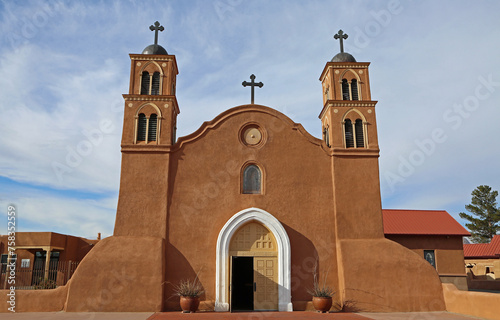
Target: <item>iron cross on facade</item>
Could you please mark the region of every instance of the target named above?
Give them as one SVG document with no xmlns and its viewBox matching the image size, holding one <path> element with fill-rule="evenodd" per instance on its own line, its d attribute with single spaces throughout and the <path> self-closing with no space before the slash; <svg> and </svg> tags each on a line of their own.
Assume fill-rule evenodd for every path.
<svg viewBox="0 0 500 320">
<path fill-rule="evenodd" d="M 341 30 L 339 30 L 337 34 L 334 35 L 334 39 L 340 39 L 340 52 L 342 53 L 344 52 L 343 41 L 343 40 L 348 38 L 348 35 L 346 34 Z"/>
<path fill-rule="evenodd" d="M 154 24 L 149 27 L 151 31 L 155 31 L 155 37 L 154 44 L 157 45 L 158 39 L 158 31 L 163 31 L 164 29 L 164 27 L 160 25 L 160 24 L 157 20 Z"/>
<path fill-rule="evenodd" d="M 261 82 L 255 83 L 254 79 L 255 81 L 256 76 L 253 74 L 250 76 L 251 82 L 243 81 L 242 84 L 244 87 L 249 86 L 251 86 L 251 104 L 254 104 L 254 87 L 257 86 L 260 88 L 263 87 L 263 83 Z"/>
</svg>

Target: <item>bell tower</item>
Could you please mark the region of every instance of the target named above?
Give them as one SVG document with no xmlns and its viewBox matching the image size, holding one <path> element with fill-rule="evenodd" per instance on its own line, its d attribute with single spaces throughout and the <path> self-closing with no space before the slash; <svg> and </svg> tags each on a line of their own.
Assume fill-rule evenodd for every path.
<svg viewBox="0 0 500 320">
<path fill-rule="evenodd" d="M 155 32 L 155 43 L 145 48 L 141 54 L 130 54 L 131 62 L 131 68 L 129 94 L 123 95 L 125 102 L 124 127 L 122 141 L 122 146 L 134 146 L 147 145 L 148 148 L 158 146 L 170 146 L 176 143 L 176 117 L 180 113 L 175 94 L 176 84 L 176 78 L 178 71 L 175 56 L 169 55 L 165 49 L 157 43 L 158 39 L 158 31 L 163 31 L 164 27 L 158 22 L 150 26 L 150 30 Z"/>
<path fill-rule="evenodd" d="M 332 160 L 332 175 L 334 187 L 334 204 L 338 230 L 336 236 L 338 240 L 347 239 L 366 239 L 383 237 L 383 231 L 378 163 L 379 151 L 375 113 L 376 101 L 371 100 L 368 67 L 370 63 L 366 62 L 358 62 L 351 54 L 344 52 L 343 41 L 349 37 L 341 30 L 333 37 L 340 40 L 340 53 L 336 54 L 331 61 L 327 63 L 321 75 L 323 98 L 324 105 L 319 117 L 321 121 L 323 132 L 323 140 L 329 149 Z"/>
<path fill-rule="evenodd" d="M 141 54 L 130 54 L 131 66 L 129 93 L 123 95 L 125 101 L 123 130 L 121 143 L 122 163 L 119 197 L 114 234 L 124 236 L 149 236 L 166 238 L 166 232 L 168 200 L 170 159 L 170 151 L 176 140 L 176 122 L 179 109 L 175 94 L 176 84 L 176 78 L 178 71 L 175 56 L 169 55 L 165 49 L 158 44 L 158 32 L 163 31 L 164 27 L 157 21 L 149 29 L 155 32 L 155 42 L 144 49 Z M 155 201 L 148 201 L 153 197 Z"/>
<path fill-rule="evenodd" d="M 351 54 L 344 52 L 343 41 L 349 36 L 340 30 L 333 38 L 340 40 L 340 53 L 334 56 L 331 61 L 327 63 L 320 77 L 322 84 L 324 106 L 319 116 L 322 124 L 323 139 L 329 147 L 338 152 L 348 151 L 352 153 L 361 149 L 369 150 L 378 152 L 378 143 L 375 118 L 375 106 L 377 102 L 371 100 L 368 70 L 369 62 L 357 62 Z"/>
</svg>

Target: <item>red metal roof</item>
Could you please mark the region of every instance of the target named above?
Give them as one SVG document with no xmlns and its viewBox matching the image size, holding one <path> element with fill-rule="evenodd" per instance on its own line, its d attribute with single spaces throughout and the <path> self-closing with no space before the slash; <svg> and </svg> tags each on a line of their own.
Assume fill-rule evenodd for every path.
<svg viewBox="0 0 500 320">
<path fill-rule="evenodd" d="M 471 234 L 455 220 L 450 214 L 443 210 L 408 210 L 382 209 L 383 214 L 384 234 L 400 234 L 423 235 L 453 235 L 468 236 Z"/>
<path fill-rule="evenodd" d="M 500 258 L 500 235 L 495 235 L 492 239 L 490 243 L 472 244 L 463 244 L 464 250 L 464 258 Z"/>
</svg>

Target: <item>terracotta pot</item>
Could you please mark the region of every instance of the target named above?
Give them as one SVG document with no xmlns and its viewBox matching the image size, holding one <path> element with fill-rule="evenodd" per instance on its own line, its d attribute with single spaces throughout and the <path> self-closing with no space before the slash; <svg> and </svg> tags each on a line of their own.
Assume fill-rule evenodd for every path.
<svg viewBox="0 0 500 320">
<path fill-rule="evenodd" d="M 332 305 L 332 297 L 313 297 L 313 305 L 316 310 L 320 312 L 328 312 L 330 309 Z"/>
<path fill-rule="evenodd" d="M 185 296 L 181 296 L 180 299 L 180 305 L 183 311 L 183 313 L 192 313 L 196 312 L 199 306 L 200 302 L 200 298 L 198 297 Z"/>
</svg>

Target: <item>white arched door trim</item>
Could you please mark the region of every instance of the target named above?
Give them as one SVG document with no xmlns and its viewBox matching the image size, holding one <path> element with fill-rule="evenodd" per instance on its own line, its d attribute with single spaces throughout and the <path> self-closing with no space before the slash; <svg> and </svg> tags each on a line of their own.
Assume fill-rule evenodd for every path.
<svg viewBox="0 0 500 320">
<path fill-rule="evenodd" d="M 277 242 L 278 248 L 278 273 L 279 311 L 293 311 L 291 300 L 291 261 L 290 242 L 286 231 L 280 222 L 273 216 L 269 213 L 261 209 L 255 208 L 249 208 L 239 212 L 229 219 L 220 231 L 217 241 L 216 254 L 216 292 L 215 311 L 229 311 L 228 291 L 229 285 L 229 247 L 231 239 L 235 232 L 243 225 L 249 222 L 255 221 L 261 223 L 272 232 Z"/>
</svg>

